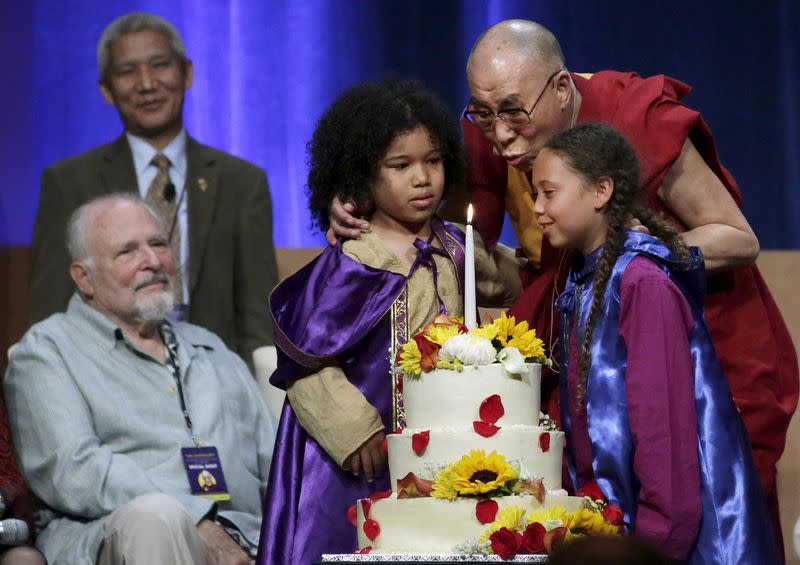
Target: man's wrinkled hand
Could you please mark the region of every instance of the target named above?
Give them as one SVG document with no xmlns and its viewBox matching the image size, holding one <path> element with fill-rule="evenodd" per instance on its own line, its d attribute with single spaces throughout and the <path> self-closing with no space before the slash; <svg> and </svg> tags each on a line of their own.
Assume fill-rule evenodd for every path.
<svg viewBox="0 0 800 565">
<path fill-rule="evenodd" d="M 649 229 L 645 226 L 636 218 L 632 217 L 628 221 L 626 225 L 627 228 L 632 230 L 641 232 L 649 235 L 650 233 Z"/>
<path fill-rule="evenodd" d="M 358 238 L 363 231 L 369 231 L 371 225 L 362 218 L 357 218 L 353 215 L 356 209 L 355 205 L 351 202 L 342 203 L 338 196 L 335 196 L 332 202 L 329 216 L 330 226 L 326 234 L 327 241 L 331 245 L 336 245 L 336 237 L 342 237 L 350 239 Z"/>
<path fill-rule="evenodd" d="M 387 455 L 383 448 L 383 443 L 385 436 L 382 430 L 375 434 L 368 440 L 353 454 L 349 458 L 349 467 L 352 473 L 357 477 L 362 471 L 368 482 L 372 482 L 383 473 L 387 466 Z"/>
<path fill-rule="evenodd" d="M 208 565 L 249 565 L 251 561 L 250 557 L 233 540 L 224 530 L 211 520 L 204 519 L 197 525 L 197 529 L 205 549 Z"/>
</svg>

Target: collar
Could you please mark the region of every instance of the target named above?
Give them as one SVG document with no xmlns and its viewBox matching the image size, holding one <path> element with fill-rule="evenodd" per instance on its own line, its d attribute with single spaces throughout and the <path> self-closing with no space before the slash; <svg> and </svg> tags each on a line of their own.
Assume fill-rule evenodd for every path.
<svg viewBox="0 0 800 565">
<path fill-rule="evenodd" d="M 578 255 L 571 271 L 569 277 L 574 284 L 583 284 L 591 278 L 603 253 L 604 245 L 602 245 L 586 256 Z"/>
<path fill-rule="evenodd" d="M 99 344 L 107 351 L 113 350 L 119 341 L 127 341 L 121 328 L 99 311 L 88 305 L 77 291 L 70 300 L 67 310 L 68 317 L 78 330 L 90 340 Z M 184 346 L 180 349 L 185 350 L 189 357 L 193 357 L 195 348 L 215 349 L 219 348 L 219 343 L 213 334 L 203 328 L 182 322 L 172 323 L 165 320 L 161 323 L 169 324 L 178 343 Z"/>
<path fill-rule="evenodd" d="M 138 178 L 149 165 L 150 167 L 153 157 L 159 152 L 143 138 L 136 136 L 126 131 L 125 134 L 131 149 L 136 174 Z M 171 165 L 180 176 L 185 176 L 186 166 L 186 153 L 187 137 L 186 130 L 182 129 L 176 137 L 161 151 L 169 160 Z"/>
<path fill-rule="evenodd" d="M 67 310 L 68 318 L 89 340 L 98 343 L 106 350 L 110 351 L 115 347 L 118 341 L 124 339 L 123 331 L 101 312 L 88 305 L 77 291 L 71 298 Z"/>
</svg>

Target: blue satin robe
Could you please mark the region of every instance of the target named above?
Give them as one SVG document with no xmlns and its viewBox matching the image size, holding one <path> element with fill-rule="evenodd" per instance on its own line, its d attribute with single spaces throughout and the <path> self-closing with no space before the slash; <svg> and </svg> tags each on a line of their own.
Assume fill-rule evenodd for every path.
<svg viewBox="0 0 800 565">
<path fill-rule="evenodd" d="M 694 367 L 696 412 L 698 421 L 698 457 L 701 475 L 702 519 L 696 543 L 687 560 L 690 564 L 762 565 L 780 562 L 746 431 L 716 356 L 704 319 L 705 274 L 702 256 L 694 247 L 690 259 L 682 261 L 657 239 L 639 232 L 629 231 L 626 235 L 623 252 L 615 264 L 606 289 L 601 315 L 595 324 L 591 346 L 592 360 L 586 391 L 588 426 L 592 447 L 592 465 L 595 478 L 608 499 L 622 508 L 627 526 L 635 525 L 639 484 L 633 470 L 633 445 L 627 411 L 625 379 L 627 352 L 618 332 L 620 305 L 619 289 L 623 273 L 633 257 L 643 256 L 657 264 L 680 289 L 692 310 L 695 325 L 689 337 Z M 577 322 L 577 342 L 579 348 L 591 306 L 594 270 L 602 253 L 601 247 L 570 272 L 566 288 L 557 301 L 561 317 L 561 391 L 562 423 L 569 439 L 571 422 L 567 381 L 569 370 L 569 338 Z M 568 450 L 568 461 L 572 480 L 576 483 L 575 470 Z"/>
</svg>

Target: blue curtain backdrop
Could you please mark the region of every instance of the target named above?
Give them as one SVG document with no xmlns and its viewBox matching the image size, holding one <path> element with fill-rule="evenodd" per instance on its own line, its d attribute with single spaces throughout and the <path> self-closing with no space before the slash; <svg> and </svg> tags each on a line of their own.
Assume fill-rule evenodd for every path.
<svg viewBox="0 0 800 565">
<path fill-rule="evenodd" d="M 321 112 L 342 89 L 358 81 L 391 74 L 422 79 L 443 97 L 456 115 L 467 98 L 463 67 L 471 44 L 483 28 L 509 17 L 533 18 L 548 26 L 561 39 L 569 69 L 588 72 L 608 68 L 637 71 L 644 75 L 667 73 L 696 87 L 688 103 L 702 112 L 715 133 L 722 159 L 742 185 L 746 212 L 764 248 L 800 248 L 800 120 L 798 116 L 798 84 L 800 3 L 790 0 L 753 2 L 693 1 L 655 2 L 595 0 L 456 1 L 296 0 L 105 0 L 3 2 L 0 39 L 4 74 L 0 98 L 3 114 L 0 203 L 0 246 L 29 244 L 38 197 L 39 176 L 45 165 L 112 139 L 122 131 L 115 110 L 104 103 L 97 88 L 95 44 L 104 26 L 119 14 L 134 10 L 154 11 L 172 21 L 183 35 L 195 67 L 195 80 L 186 104 L 186 125 L 192 136 L 257 163 L 268 171 L 274 205 L 276 245 L 293 247 L 321 244 L 321 237 L 311 231 L 305 201 L 305 145 Z"/>
</svg>

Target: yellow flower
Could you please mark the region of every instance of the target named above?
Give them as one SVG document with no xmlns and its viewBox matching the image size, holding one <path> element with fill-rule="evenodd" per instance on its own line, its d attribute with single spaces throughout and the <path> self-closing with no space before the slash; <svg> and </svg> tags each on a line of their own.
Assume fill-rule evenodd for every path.
<svg viewBox="0 0 800 565">
<path fill-rule="evenodd" d="M 398 358 L 398 363 L 405 374 L 410 375 L 419 376 L 421 373 L 421 353 L 415 340 L 411 339 L 404 344 Z"/>
<path fill-rule="evenodd" d="M 559 506 L 555 506 L 548 508 L 544 508 L 530 512 L 526 517 L 527 522 L 530 524 L 537 522 L 543 524 L 549 530 L 548 524 L 557 527 L 566 523 L 566 518 L 568 514 L 564 508 Z M 562 524 L 555 524 L 560 521 Z"/>
<path fill-rule="evenodd" d="M 529 329 L 528 321 L 523 321 L 518 324 L 513 316 L 507 317 L 505 312 L 502 312 L 500 318 L 494 321 L 498 328 L 498 333 L 497 337 L 503 346 L 516 347 L 522 354 L 525 358 L 536 358 L 543 359 L 545 356 L 543 341 L 537 337 L 535 329 Z"/>
<path fill-rule="evenodd" d="M 431 496 L 437 498 L 449 500 L 456 500 L 458 493 L 453 483 L 454 477 L 452 471 L 454 466 L 450 465 L 436 475 L 431 492 Z"/>
<path fill-rule="evenodd" d="M 460 329 L 457 325 L 433 323 L 426 328 L 424 336 L 431 342 L 443 346 L 448 339 L 460 333 Z"/>
<path fill-rule="evenodd" d="M 469 333 L 474 335 L 488 339 L 489 341 L 493 341 L 497 336 L 499 330 L 496 324 L 492 323 L 484 326 L 472 329 Z"/>
<path fill-rule="evenodd" d="M 497 515 L 495 521 L 490 524 L 480 539 L 480 543 L 485 543 L 490 537 L 494 533 L 504 527 L 512 531 L 523 532 L 528 523 L 525 519 L 525 509 L 519 506 L 511 506 L 500 511 Z"/>
<path fill-rule="evenodd" d="M 565 525 L 572 534 L 599 535 L 616 535 L 620 533 L 620 527 L 609 523 L 603 517 L 601 513 L 586 508 L 582 508 L 568 515 L 565 521 Z"/>
<path fill-rule="evenodd" d="M 498 329 L 497 339 L 498 339 L 504 347 L 508 345 L 508 341 L 513 335 L 515 327 L 515 319 L 513 316 L 508 318 L 505 312 L 501 312 L 500 318 L 493 321 L 493 323 Z M 522 322 L 525 326 L 526 331 L 527 329 L 527 322 Z"/>
<path fill-rule="evenodd" d="M 469 455 L 464 456 L 452 466 L 453 484 L 459 495 L 475 495 L 488 493 L 503 487 L 508 482 L 517 478 L 518 471 L 508 463 L 503 455 L 493 451 L 487 456 L 483 450 L 471 450 Z"/>
<path fill-rule="evenodd" d="M 436 369 L 443 369 L 459 371 L 459 372 L 463 371 L 464 367 L 461 361 L 457 359 L 453 358 L 453 359 L 448 358 L 442 359 L 440 358 L 436 364 Z"/>
<path fill-rule="evenodd" d="M 508 347 L 516 347 L 525 358 L 544 358 L 545 356 L 543 341 L 537 337 L 535 329 L 532 329 L 520 336 L 512 338 L 508 343 Z"/>
</svg>

